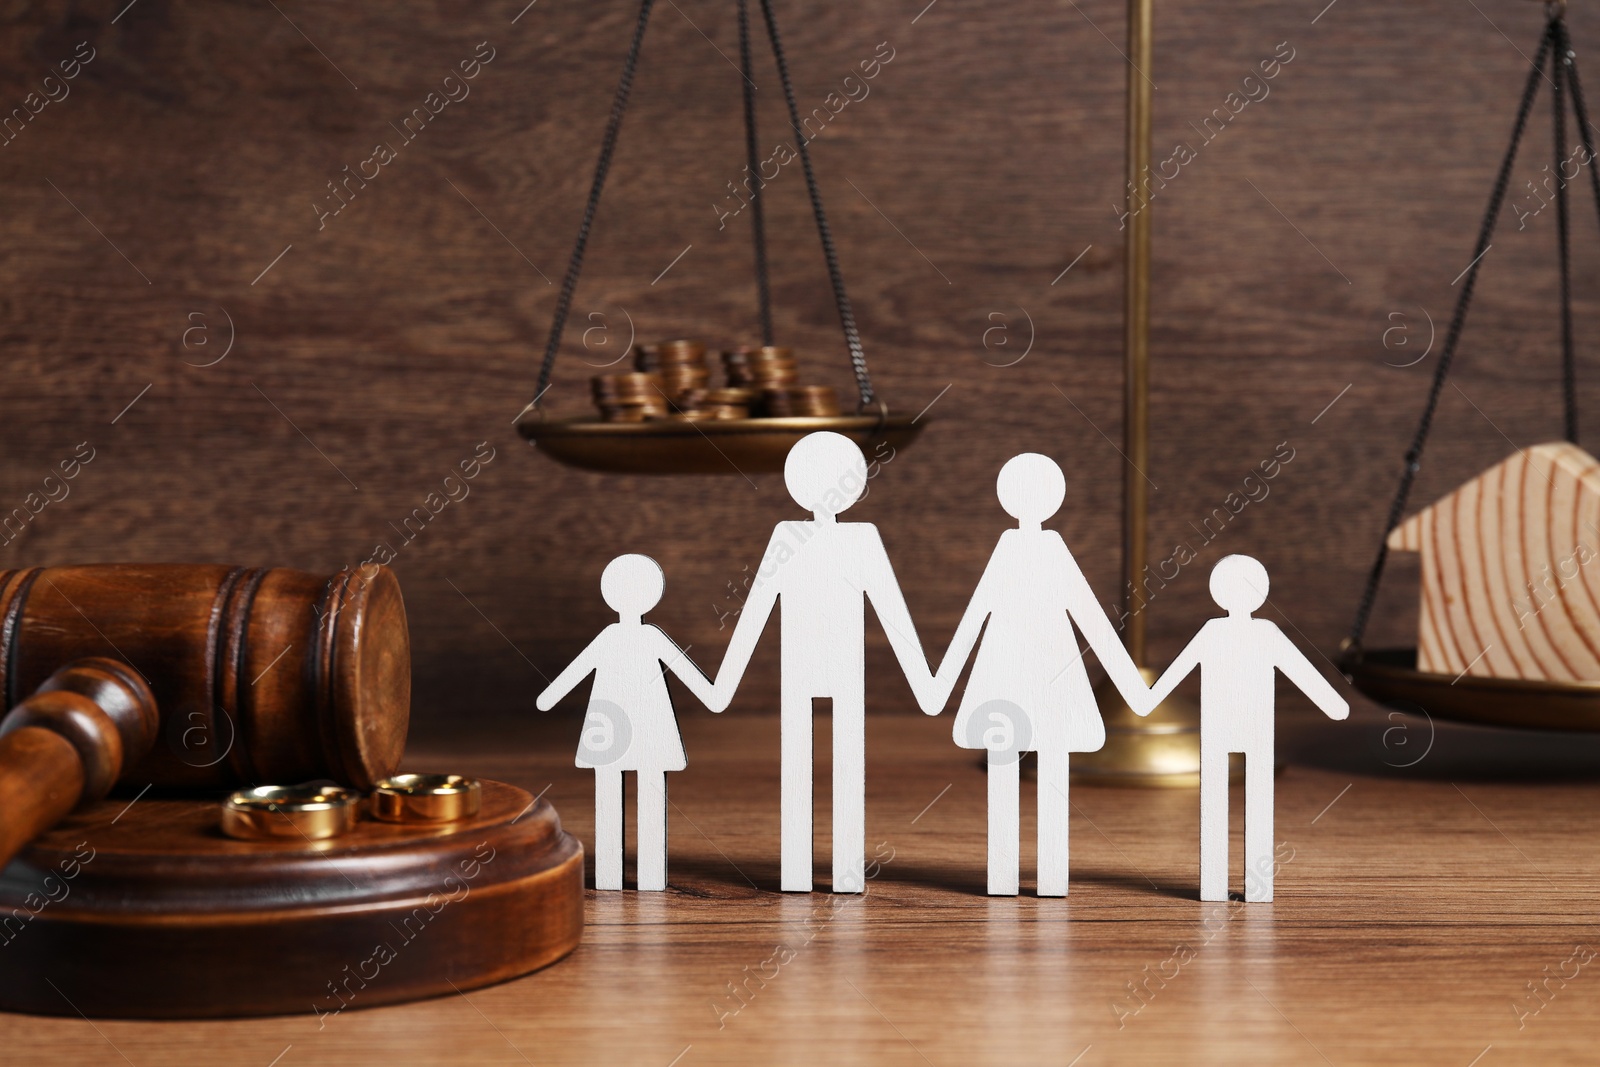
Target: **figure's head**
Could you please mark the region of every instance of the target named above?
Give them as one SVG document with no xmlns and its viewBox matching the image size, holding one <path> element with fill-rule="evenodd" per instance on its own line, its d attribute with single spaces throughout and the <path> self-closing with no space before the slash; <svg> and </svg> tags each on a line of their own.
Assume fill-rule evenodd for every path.
<svg viewBox="0 0 1600 1067">
<path fill-rule="evenodd" d="M 1249 614 L 1261 606 L 1267 598 L 1269 587 L 1268 573 L 1259 561 L 1246 555 L 1234 554 L 1225 557 L 1216 564 L 1211 573 L 1209 584 L 1211 594 L 1216 604 L 1231 613 Z"/>
<path fill-rule="evenodd" d="M 650 557 L 639 554 L 625 554 L 615 558 L 606 566 L 601 579 L 602 596 L 608 606 L 624 618 L 638 617 L 652 609 L 660 601 L 664 588 L 664 574 L 659 564 Z"/>
<path fill-rule="evenodd" d="M 843 512 L 860 499 L 867 485 L 867 465 L 860 448 L 848 438 L 838 433 L 819 431 L 805 436 L 790 449 L 785 462 L 785 484 L 793 500 L 807 511 L 832 516 Z"/>
<path fill-rule="evenodd" d="M 1008 460 L 1002 468 L 997 479 L 997 494 L 1002 508 L 1022 525 L 1038 525 L 1055 514 L 1064 500 L 1065 490 L 1064 476 L 1059 466 L 1049 457 L 1035 453 L 1022 453 Z"/>
</svg>

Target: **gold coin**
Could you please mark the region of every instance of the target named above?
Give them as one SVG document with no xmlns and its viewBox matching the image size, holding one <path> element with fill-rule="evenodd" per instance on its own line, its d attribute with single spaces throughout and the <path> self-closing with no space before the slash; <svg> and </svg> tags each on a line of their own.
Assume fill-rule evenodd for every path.
<svg viewBox="0 0 1600 1067">
<path fill-rule="evenodd" d="M 840 406 L 836 390 L 825 386 L 790 386 L 777 388 L 765 388 L 762 393 L 762 409 L 770 417 L 827 417 L 840 415 Z"/>
<path fill-rule="evenodd" d="M 791 347 L 775 346 L 739 346 L 728 350 L 723 353 L 724 360 L 734 360 L 786 359 L 791 361 L 794 357 L 794 351 Z"/>
<path fill-rule="evenodd" d="M 662 378 L 657 374 L 629 373 L 616 375 L 598 376 L 591 380 L 592 391 L 597 400 L 632 400 L 638 398 L 658 397 L 664 392 Z"/>
</svg>

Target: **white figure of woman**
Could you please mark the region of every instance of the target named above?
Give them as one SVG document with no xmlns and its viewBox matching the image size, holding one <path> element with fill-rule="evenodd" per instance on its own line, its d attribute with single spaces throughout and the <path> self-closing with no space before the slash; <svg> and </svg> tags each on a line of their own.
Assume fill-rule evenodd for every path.
<svg viewBox="0 0 1600 1067">
<path fill-rule="evenodd" d="M 957 745 L 988 750 L 988 892 L 993 895 L 1017 895 L 1019 876 L 1019 760 L 1025 751 L 1037 751 L 1038 896 L 1065 896 L 1068 888 L 1068 753 L 1099 750 L 1106 737 L 1074 628 L 1075 624 L 1130 707 L 1143 708 L 1151 695 L 1060 534 L 1041 527 L 1062 505 L 1066 484 L 1059 465 L 1046 456 L 1025 452 L 1004 464 L 997 481 L 998 502 L 1018 523 L 1001 536 L 935 677 L 934 704 L 922 706 L 929 715 L 940 712 L 982 632 L 983 638 L 954 723 Z"/>
<path fill-rule="evenodd" d="M 686 759 L 664 673 L 675 673 L 702 703 L 710 703 L 714 686 L 663 631 L 642 621 L 642 615 L 658 604 L 664 590 L 664 574 L 656 561 L 642 554 L 616 556 L 606 567 L 601 580 L 602 597 L 620 618 L 601 632 L 536 699 L 539 710 L 548 710 L 592 672 L 594 677 L 575 766 L 595 770 L 595 889 L 623 889 L 623 772 L 636 771 L 638 830 L 637 869 L 639 891 L 666 889 L 667 835 L 666 772 L 685 769 Z"/>
</svg>

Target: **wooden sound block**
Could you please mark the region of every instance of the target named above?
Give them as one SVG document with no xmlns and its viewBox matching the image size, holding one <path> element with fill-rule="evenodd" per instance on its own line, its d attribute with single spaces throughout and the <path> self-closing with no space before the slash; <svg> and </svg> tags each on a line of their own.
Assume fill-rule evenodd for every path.
<svg viewBox="0 0 1600 1067">
<path fill-rule="evenodd" d="M 353 833 L 323 841 L 230 839 L 220 832 L 218 800 L 110 800 L 74 815 L 24 849 L 0 875 L 0 1009 L 32 1013 L 143 1018 L 182 1018 L 301 1013 L 325 1014 L 471 989 L 526 974 L 566 956 L 579 942 L 583 920 L 583 851 L 549 804 L 507 784 L 484 781 L 480 814 L 467 821 L 440 825 L 382 823 L 364 816 Z"/>
</svg>

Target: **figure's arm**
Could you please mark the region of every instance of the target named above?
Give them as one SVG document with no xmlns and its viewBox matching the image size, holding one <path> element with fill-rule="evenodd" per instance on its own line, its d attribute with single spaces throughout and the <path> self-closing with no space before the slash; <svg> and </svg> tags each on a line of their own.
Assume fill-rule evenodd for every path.
<svg viewBox="0 0 1600 1067">
<path fill-rule="evenodd" d="M 936 704 L 935 684 L 903 595 L 876 527 L 862 523 L 862 558 L 857 561 L 863 588 L 888 637 L 892 649 L 908 681 L 919 706 L 925 709 Z"/>
<path fill-rule="evenodd" d="M 696 698 L 708 707 L 717 710 L 713 705 L 716 698 L 715 687 L 683 650 L 667 634 L 654 627 L 657 638 L 657 655 L 666 670 L 678 677 Z"/>
<path fill-rule="evenodd" d="M 1277 635 L 1279 647 L 1275 651 L 1276 666 L 1322 711 L 1332 719 L 1341 720 L 1347 718 L 1349 713 L 1349 704 L 1320 673 L 1312 662 L 1273 624 L 1269 623 Z"/>
<path fill-rule="evenodd" d="M 568 694 L 597 667 L 596 650 L 599 640 L 598 636 L 573 659 L 569 665 L 536 697 L 536 707 L 542 711 L 547 711 Z"/>
<path fill-rule="evenodd" d="M 1141 715 L 1148 714 L 1156 704 L 1116 631 L 1081 571 L 1062 544 L 1066 575 L 1067 612 L 1084 636 L 1112 682 L 1129 706 Z"/>
<path fill-rule="evenodd" d="M 710 695 L 712 699 L 703 701 L 710 710 L 719 713 L 727 708 L 753 654 L 755 647 L 776 603 L 781 587 L 781 565 L 776 558 L 779 547 L 784 546 L 783 529 L 780 525 L 774 531 L 741 610 L 739 619 L 726 651 Z M 764 578 L 762 572 L 769 570 L 772 576 Z"/>
<path fill-rule="evenodd" d="M 1139 715 L 1146 715 L 1170 695 L 1174 688 L 1201 663 L 1203 646 L 1206 642 L 1209 621 L 1179 654 L 1150 690 L 1149 707 L 1142 709 L 1134 708 Z"/>
<path fill-rule="evenodd" d="M 919 702 L 924 712 L 930 715 L 938 715 L 947 703 L 955 684 L 971 655 L 987 618 L 993 609 L 989 596 L 990 572 L 994 565 L 994 555 L 990 560 L 968 604 L 934 677 L 928 703 Z"/>
</svg>

